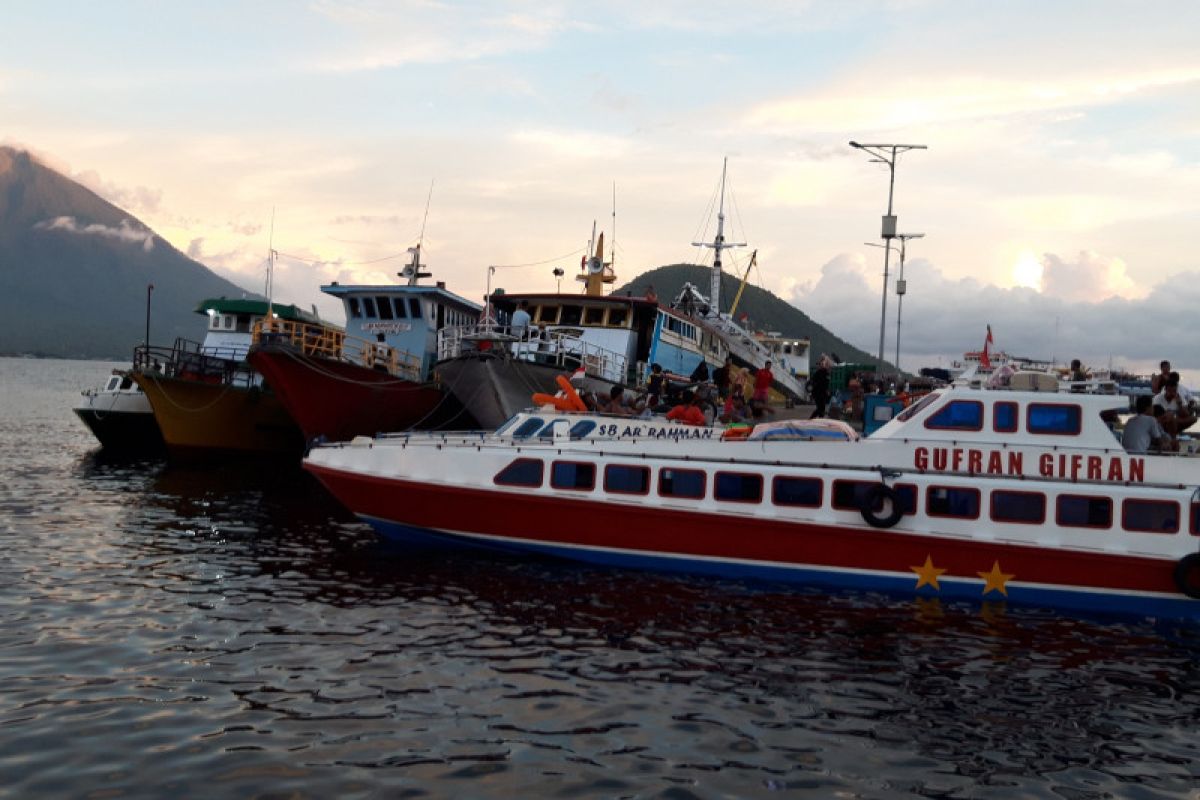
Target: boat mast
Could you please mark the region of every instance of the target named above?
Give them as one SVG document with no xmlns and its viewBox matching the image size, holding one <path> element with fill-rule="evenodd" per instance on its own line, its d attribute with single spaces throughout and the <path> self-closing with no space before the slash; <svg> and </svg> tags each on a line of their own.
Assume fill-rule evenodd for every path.
<svg viewBox="0 0 1200 800">
<path fill-rule="evenodd" d="M 723 250 L 735 247 L 744 247 L 747 243 L 729 243 L 725 241 L 724 232 L 724 202 L 727 166 L 727 156 L 723 162 L 717 230 L 713 243 L 699 242 L 693 242 L 693 246 L 713 248 L 714 258 L 711 273 L 709 304 L 709 315 L 716 317 L 720 315 L 720 301 L 722 270 L 721 254 Z"/>
<path fill-rule="evenodd" d="M 412 254 L 412 261 L 400 272 L 400 277 L 407 278 L 407 286 L 416 286 L 421 277 L 430 277 L 432 273 L 420 271 L 423 266 L 420 262 L 420 253 L 423 245 L 423 241 L 434 184 L 432 179 L 418 242 L 415 247 L 408 248 L 408 252 Z"/>
</svg>

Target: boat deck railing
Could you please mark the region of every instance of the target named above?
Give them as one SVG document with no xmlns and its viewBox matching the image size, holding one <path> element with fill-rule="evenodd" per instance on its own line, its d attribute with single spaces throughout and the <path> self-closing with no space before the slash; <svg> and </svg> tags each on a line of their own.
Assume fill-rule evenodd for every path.
<svg viewBox="0 0 1200 800">
<path fill-rule="evenodd" d="M 223 384 L 249 387 L 261 384 L 261 377 L 238 354 L 244 354 L 244 349 L 206 347 L 200 343 L 178 337 L 172 347 L 142 345 L 134 349 L 133 370 L 175 378 L 217 384 Z"/>
<path fill-rule="evenodd" d="M 416 382 L 421 380 L 422 360 L 408 352 L 380 342 L 373 342 L 348 335 L 341 329 L 327 325 L 275 319 L 270 322 L 258 320 L 251 331 L 253 344 L 277 344 L 290 347 L 305 355 L 336 360 L 386 372 L 393 376 Z"/>
<path fill-rule="evenodd" d="M 462 326 L 449 326 L 438 332 L 438 360 L 442 361 L 468 355 L 501 349 L 515 359 L 559 368 L 565 371 L 572 371 L 582 366 L 589 376 L 615 383 L 623 382 L 627 379 L 625 355 L 599 346 L 570 333 L 558 331 L 544 331 L 536 334 L 529 328 L 515 330 L 510 326 L 485 323 Z"/>
</svg>

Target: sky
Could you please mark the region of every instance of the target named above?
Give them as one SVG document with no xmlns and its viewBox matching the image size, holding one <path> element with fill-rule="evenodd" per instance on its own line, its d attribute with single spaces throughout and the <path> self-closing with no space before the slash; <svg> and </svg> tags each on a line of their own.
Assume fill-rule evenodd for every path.
<svg viewBox="0 0 1200 800">
<path fill-rule="evenodd" d="M 749 281 L 790 301 L 841 337 L 874 354 L 879 346 L 884 259 L 880 229 L 890 193 L 900 233 L 924 234 L 906 243 L 900 362 L 905 369 L 942 365 L 980 346 L 990 323 L 997 348 L 1020 355 L 1151 372 L 1164 357 L 1200 386 L 1200 349 L 1192 316 L 1200 299 L 1200 63 L 1200 4 L 1191 0 L 987 3 L 964 0 L 712 2 L 468 2 L 340 0 L 181 3 L 68 1 L 7 3 L 0 33 L 0 143 L 21 147 L 120 206 L 177 248 L 247 289 L 263 291 L 268 249 L 278 250 L 274 294 L 341 322 L 341 309 L 320 284 L 394 282 L 408 247 L 422 241 L 424 264 L 452 290 L 478 301 L 490 285 L 513 291 L 555 291 L 554 266 L 565 268 L 568 292 L 595 224 L 613 244 L 619 284 L 663 264 L 712 260 L 691 242 L 715 234 L 712 209 L 727 158 L 726 236 L 748 246 L 726 253 L 726 268 L 743 274 L 757 249 Z M 899 155 L 893 171 L 847 142 L 926 145 Z M 896 296 L 888 284 L 885 356 L 896 356 Z"/>
</svg>

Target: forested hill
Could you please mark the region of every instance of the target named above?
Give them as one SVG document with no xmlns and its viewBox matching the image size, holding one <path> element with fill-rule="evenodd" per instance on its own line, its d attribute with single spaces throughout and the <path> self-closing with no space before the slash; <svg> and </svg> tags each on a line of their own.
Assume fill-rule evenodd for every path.
<svg viewBox="0 0 1200 800">
<path fill-rule="evenodd" d="M 807 314 L 767 290 L 747 284 L 736 309 L 736 316 L 740 318 L 743 313 L 750 315 L 746 327 L 756 330 L 779 332 L 787 337 L 809 338 L 814 361 L 822 353 L 834 354 L 844 362 L 863 362 L 874 363 L 874 357 L 853 346 L 810 318 Z M 710 292 L 710 267 L 687 264 L 675 264 L 647 271 L 614 291 L 614 294 L 644 294 L 647 288 L 653 286 L 661 302 L 668 303 L 676 296 L 684 284 L 690 282 L 706 295 Z M 722 309 L 727 311 L 739 288 L 741 281 L 726 272 L 722 277 Z"/>
</svg>

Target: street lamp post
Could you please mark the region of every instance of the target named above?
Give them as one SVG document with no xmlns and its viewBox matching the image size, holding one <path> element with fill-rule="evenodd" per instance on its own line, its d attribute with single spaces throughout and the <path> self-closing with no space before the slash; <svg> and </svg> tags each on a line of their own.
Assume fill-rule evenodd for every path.
<svg viewBox="0 0 1200 800">
<path fill-rule="evenodd" d="M 889 169 L 889 191 L 887 213 L 882 219 L 882 238 L 888 241 L 896 237 L 896 218 L 893 214 L 893 204 L 895 165 L 899 154 L 911 150 L 928 148 L 924 145 L 890 144 L 863 144 L 850 140 L 850 146 L 865 151 L 874 157 L 871 162 L 886 163 Z M 885 253 L 878 360 L 881 371 L 882 369 L 885 338 L 887 289 L 891 247 L 886 247 Z"/>
<path fill-rule="evenodd" d="M 150 321 L 151 307 L 151 294 L 154 289 L 154 285 L 152 283 L 147 286 L 146 314 L 145 321 L 145 338 L 144 343 L 147 348 L 149 347 Z"/>
<path fill-rule="evenodd" d="M 899 234 L 895 237 L 901 241 L 900 250 L 899 275 L 896 285 L 896 292 L 898 297 L 897 306 L 897 316 L 896 353 L 895 364 L 898 372 L 901 372 L 899 363 L 900 355 L 901 322 L 903 298 L 906 293 L 906 282 L 904 278 L 904 269 L 907 240 L 921 238 L 925 235 L 923 233 Z"/>
</svg>

